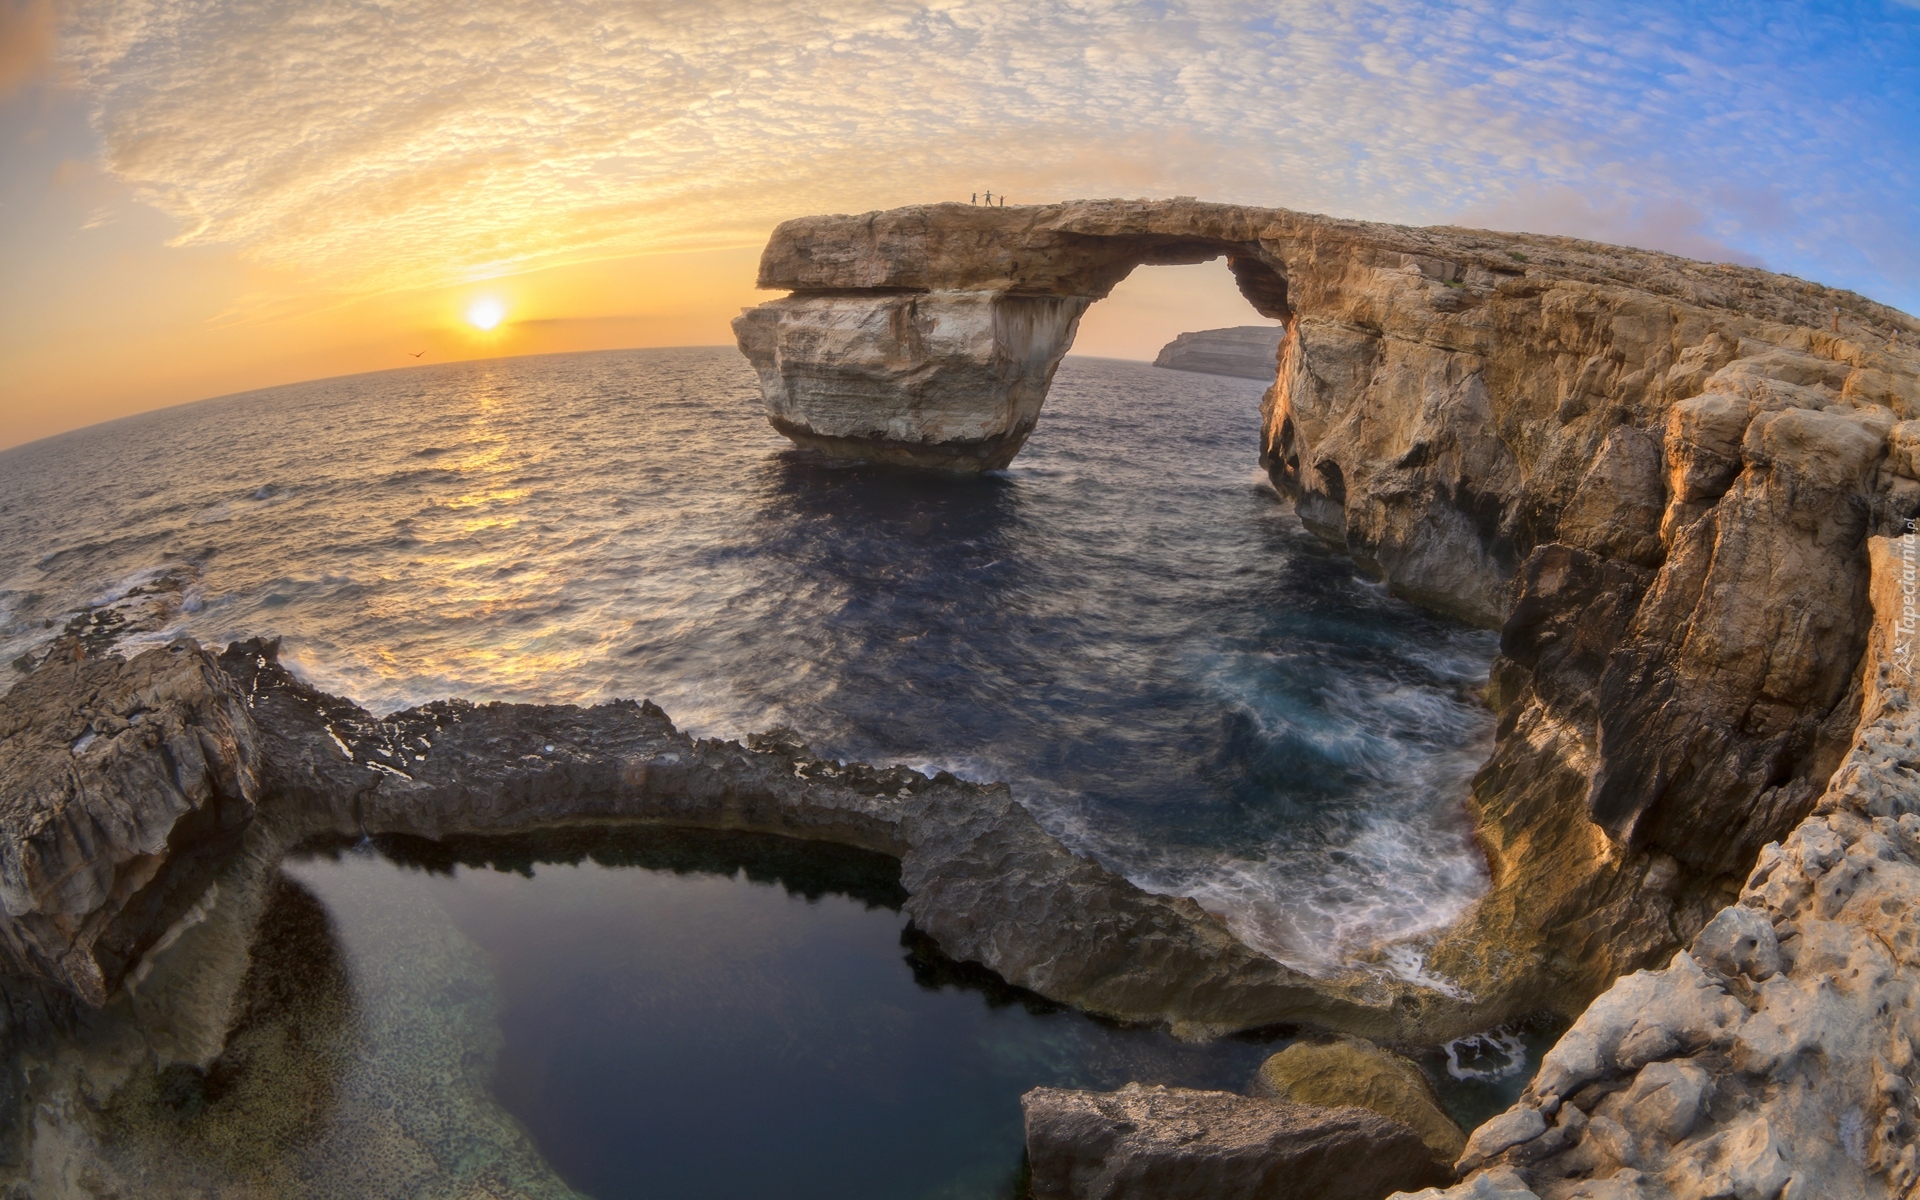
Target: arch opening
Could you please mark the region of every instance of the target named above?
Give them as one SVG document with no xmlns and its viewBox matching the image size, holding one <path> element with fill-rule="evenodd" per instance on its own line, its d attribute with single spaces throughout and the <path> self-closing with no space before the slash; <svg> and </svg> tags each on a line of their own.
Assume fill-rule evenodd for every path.
<svg viewBox="0 0 1920 1200">
<path fill-rule="evenodd" d="M 1285 323 L 1271 320 L 1250 304 L 1222 255 L 1203 263 L 1137 268 L 1104 299 L 1089 306 L 1076 333 L 1070 354 L 1151 362 L 1175 339 L 1205 331 L 1259 327 L 1280 331 Z M 1263 362 L 1269 376 L 1274 362 L 1270 352 Z"/>
</svg>

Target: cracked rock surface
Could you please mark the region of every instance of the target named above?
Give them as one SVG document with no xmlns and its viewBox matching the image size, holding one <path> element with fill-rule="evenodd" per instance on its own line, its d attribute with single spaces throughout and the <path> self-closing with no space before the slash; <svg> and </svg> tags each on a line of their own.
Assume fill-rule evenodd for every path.
<svg viewBox="0 0 1920 1200">
<path fill-rule="evenodd" d="M 1915 603 L 1920 596 L 1920 537 L 1875 538 L 1871 547 L 1874 622 L 1861 728 L 1813 813 L 1783 840 L 1764 847 L 1735 904 L 1720 911 L 1664 969 L 1628 975 L 1599 997 L 1550 1052 L 1519 1106 L 1474 1130 L 1460 1165 L 1470 1179 L 1432 1197 L 1535 1196 L 1542 1200 L 1707 1200 L 1874 1199 L 1908 1197 L 1920 1178 L 1920 854 L 1920 698 L 1912 666 Z"/>
</svg>

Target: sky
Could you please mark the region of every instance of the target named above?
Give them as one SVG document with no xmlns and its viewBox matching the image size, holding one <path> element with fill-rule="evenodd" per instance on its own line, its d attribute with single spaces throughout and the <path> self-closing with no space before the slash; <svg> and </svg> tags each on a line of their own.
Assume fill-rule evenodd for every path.
<svg viewBox="0 0 1920 1200">
<path fill-rule="evenodd" d="M 1571 234 L 1788 271 L 1920 313 L 1920 0 L 1806 3 L 1563 2 L 960 0 L 528 0 L 0 0 L 0 448 L 164 404 L 308 378 L 481 356 L 629 346 L 727 344 L 738 308 L 772 298 L 752 288 L 759 247 L 780 219 L 997 193 L 1018 204 L 1086 197 L 1187 195 L 1373 219 Z M 1219 265 L 1141 270 L 1087 317 L 1075 351 L 1148 359 L 1175 331 L 1256 321 Z M 466 318 L 477 301 L 497 305 L 499 323 L 483 331 Z"/>
</svg>

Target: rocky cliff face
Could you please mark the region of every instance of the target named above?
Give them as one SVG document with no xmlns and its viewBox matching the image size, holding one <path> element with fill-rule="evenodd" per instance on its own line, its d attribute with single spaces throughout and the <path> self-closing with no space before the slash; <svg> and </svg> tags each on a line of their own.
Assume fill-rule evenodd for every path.
<svg viewBox="0 0 1920 1200">
<path fill-rule="evenodd" d="M 1873 627 L 1860 731 L 1814 811 L 1782 841 L 1766 844 L 1736 903 L 1720 911 L 1665 969 L 1628 975 L 1600 997 L 1547 1056 L 1521 1104 L 1475 1131 L 1460 1166 L 1479 1175 L 1440 1195 L 1461 1199 L 1490 1193 L 1547 1200 L 1580 1197 L 1880 1200 L 1911 1195 L 1920 1178 L 1920 1064 L 1913 1051 L 1920 1038 L 1920 711 L 1913 660 L 1916 609 L 1920 609 L 1920 537 L 1875 538 L 1871 547 Z"/>
<path fill-rule="evenodd" d="M 1305 523 L 1409 599 L 1503 632 L 1488 699 L 1499 715 L 1497 744 L 1472 793 L 1495 888 L 1459 928 L 1427 949 L 1428 969 L 1452 980 L 1492 1019 L 1546 1005 L 1573 1013 L 1617 974 L 1669 955 L 1734 895 L 1756 853 L 1804 818 L 1846 749 L 1859 715 L 1869 533 L 1890 531 L 1920 505 L 1920 322 L 1857 296 L 1765 272 L 1559 238 L 1399 227 L 1192 201 L 1107 201 L 997 210 L 936 206 L 792 221 L 777 229 L 762 260 L 761 285 L 792 291 L 735 323 L 779 427 L 828 451 L 953 465 L 950 413 L 970 404 L 966 461 L 996 466 L 1016 451 L 1038 411 L 1035 394 L 1072 337 L 1071 319 L 1038 341 L 1007 341 L 977 320 L 973 377 L 947 365 L 939 315 L 963 304 L 1093 303 L 1136 265 L 1226 257 L 1254 309 L 1286 324 L 1275 383 L 1266 396 L 1261 461 Z M 840 314 L 835 335 L 815 334 L 822 311 Z M 1430 1033 L 1458 1010 L 1440 1004 Z"/>
<path fill-rule="evenodd" d="M 1274 379 L 1278 349 L 1286 330 L 1277 326 L 1245 326 L 1183 333 L 1162 348 L 1154 362 L 1155 367 L 1265 380 Z"/>
</svg>

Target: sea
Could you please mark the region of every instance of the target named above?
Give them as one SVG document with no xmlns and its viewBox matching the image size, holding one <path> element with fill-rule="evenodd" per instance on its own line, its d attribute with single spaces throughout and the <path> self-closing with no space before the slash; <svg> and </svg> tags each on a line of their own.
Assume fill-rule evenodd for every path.
<svg viewBox="0 0 1920 1200">
<path fill-rule="evenodd" d="M 1028 445 L 1008 470 L 963 478 L 828 461 L 799 452 L 767 425 L 753 372 L 731 347 L 544 356 L 429 366 L 285 386 L 143 414 L 0 452 L 0 687 L 9 686 L 63 628 L 136 612 L 121 653 L 186 634 L 214 644 L 249 635 L 282 638 L 282 660 L 311 684 L 383 713 L 444 696 L 573 704 L 646 697 L 694 735 L 728 738 L 785 725 L 825 755 L 1003 781 L 1048 830 L 1149 890 L 1193 897 L 1257 949 L 1311 973 L 1362 963 L 1426 981 L 1420 941 L 1455 919 L 1488 885 L 1464 804 L 1493 727 L 1482 697 L 1496 638 L 1401 602 L 1304 529 L 1257 465 L 1261 384 L 1116 360 L 1067 358 Z M 1240 1042 L 1196 1057 L 1166 1038 L 1016 1003 L 928 971 L 895 902 L 790 887 L 731 860 L 699 870 L 565 858 L 511 872 L 471 864 L 424 875 L 400 858 L 333 856 L 287 864 L 288 883 L 329 913 L 342 945 L 358 945 L 352 896 L 398 888 L 474 944 L 500 1002 L 499 1099 L 569 1183 L 595 1196 L 783 1194 L 989 1195 L 1018 1169 L 1018 1091 L 1036 1082 L 1241 1079 L 1268 1049 Z M 950 1138 L 904 1130 L 856 1139 L 953 1148 L 904 1155 L 863 1184 L 847 1175 L 845 1147 L 816 1132 L 782 1153 L 819 1156 L 817 1186 L 723 1162 L 703 1177 L 644 1078 L 702 1079 L 702 1062 L 781 1063 L 788 1095 L 804 1096 L 832 1071 L 801 1060 L 854 1029 L 898 1028 L 903 1046 L 946 1045 L 940 1067 L 872 1102 L 880 1114 L 920 1099 L 949 1114 Z M 996 1013 L 1083 1048 L 981 1055 L 969 1040 Z M 531 915 L 555 908 L 607 934 L 554 940 Z M 887 986 L 902 988 L 897 1022 L 846 1018 Z M 674 1186 L 635 1183 L 679 1152 Z M 863 1077 L 900 1082 L 891 1051 Z M 934 1015 L 922 992 L 968 1016 Z M 979 1085 L 936 1084 L 947 1069 Z"/>
</svg>

